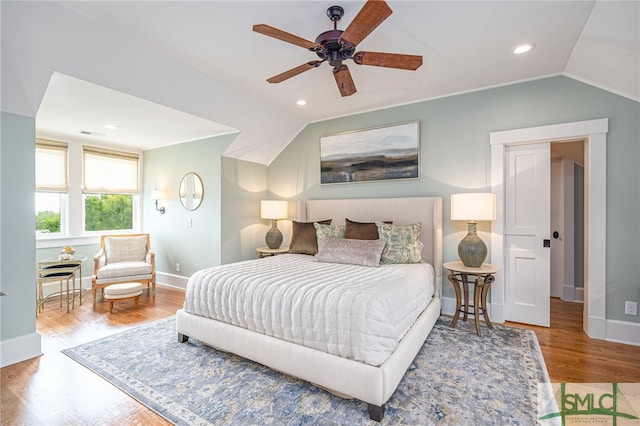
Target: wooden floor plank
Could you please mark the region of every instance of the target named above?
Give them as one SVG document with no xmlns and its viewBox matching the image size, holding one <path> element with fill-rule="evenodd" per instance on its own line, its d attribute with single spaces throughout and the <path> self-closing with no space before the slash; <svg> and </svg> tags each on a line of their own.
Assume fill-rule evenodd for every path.
<svg viewBox="0 0 640 426">
<path fill-rule="evenodd" d="M 68 314 L 53 301 L 47 303 L 44 311 L 37 319 L 37 330 L 42 336 L 43 356 L 12 365 L 1 369 L 1 400 L 0 413 L 2 424 L 15 425 L 169 425 L 165 420 L 106 381 L 62 354 L 61 350 L 91 341 L 133 327 L 173 315 L 184 303 L 184 290 L 158 285 L 154 298 L 144 293 L 137 310 L 131 301 L 116 302 L 112 315 L 108 310 L 108 304 L 99 299 L 94 309 L 92 295 L 88 295 L 81 307 L 77 307 Z M 582 305 L 552 299 L 552 328 L 535 327 L 512 323 L 506 325 L 533 329 L 537 335 L 549 374 L 552 382 L 583 383 L 640 382 L 640 347 L 590 339 L 582 332 Z"/>
</svg>

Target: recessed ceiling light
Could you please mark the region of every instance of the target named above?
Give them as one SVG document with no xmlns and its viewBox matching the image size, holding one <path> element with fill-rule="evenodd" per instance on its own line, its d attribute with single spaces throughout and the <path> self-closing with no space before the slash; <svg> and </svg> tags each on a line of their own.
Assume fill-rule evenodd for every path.
<svg viewBox="0 0 640 426">
<path fill-rule="evenodd" d="M 110 123 L 107 123 L 101 126 L 104 128 L 110 130 L 118 130 L 118 126 L 115 125 Z"/>
<path fill-rule="evenodd" d="M 303 106 L 307 104 L 307 101 L 303 99 L 300 99 L 296 101 L 296 104 L 299 106 Z"/>
<path fill-rule="evenodd" d="M 513 49 L 513 53 L 518 55 L 526 53 L 530 51 L 534 48 L 534 45 L 529 43 L 525 43 L 527 44 L 523 44 L 519 45 Z"/>
</svg>

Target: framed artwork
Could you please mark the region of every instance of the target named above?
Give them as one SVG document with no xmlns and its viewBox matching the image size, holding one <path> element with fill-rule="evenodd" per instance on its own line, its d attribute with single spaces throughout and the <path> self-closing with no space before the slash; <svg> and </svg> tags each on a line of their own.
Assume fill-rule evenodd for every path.
<svg viewBox="0 0 640 426">
<path fill-rule="evenodd" d="M 324 136 L 320 138 L 320 154 L 321 184 L 348 183 L 403 179 L 419 179 L 419 121 Z"/>
</svg>

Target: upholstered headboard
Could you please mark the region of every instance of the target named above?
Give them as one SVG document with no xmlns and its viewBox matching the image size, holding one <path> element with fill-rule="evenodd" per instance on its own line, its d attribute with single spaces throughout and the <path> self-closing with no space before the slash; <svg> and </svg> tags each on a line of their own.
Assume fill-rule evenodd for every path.
<svg viewBox="0 0 640 426">
<path fill-rule="evenodd" d="M 413 197 L 408 198 L 345 199 L 319 200 L 307 200 L 299 203 L 298 210 L 300 221 L 313 221 L 327 219 L 333 219 L 332 224 L 345 224 L 345 218 L 355 221 L 363 222 L 384 221 L 392 220 L 394 224 L 402 225 L 421 222 L 421 240 L 425 246 L 422 255 L 423 259 L 434 267 L 438 292 L 441 296 L 442 276 L 442 197 Z"/>
</svg>

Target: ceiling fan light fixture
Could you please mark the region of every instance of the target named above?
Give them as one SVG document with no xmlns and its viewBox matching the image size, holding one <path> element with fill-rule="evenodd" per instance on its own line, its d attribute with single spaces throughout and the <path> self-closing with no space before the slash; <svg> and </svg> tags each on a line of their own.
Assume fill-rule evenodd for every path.
<svg viewBox="0 0 640 426">
<path fill-rule="evenodd" d="M 524 54 L 531 51 L 535 46 L 534 44 L 530 43 L 525 43 L 517 46 L 513 49 L 513 53 L 517 55 L 518 55 Z"/>
</svg>

